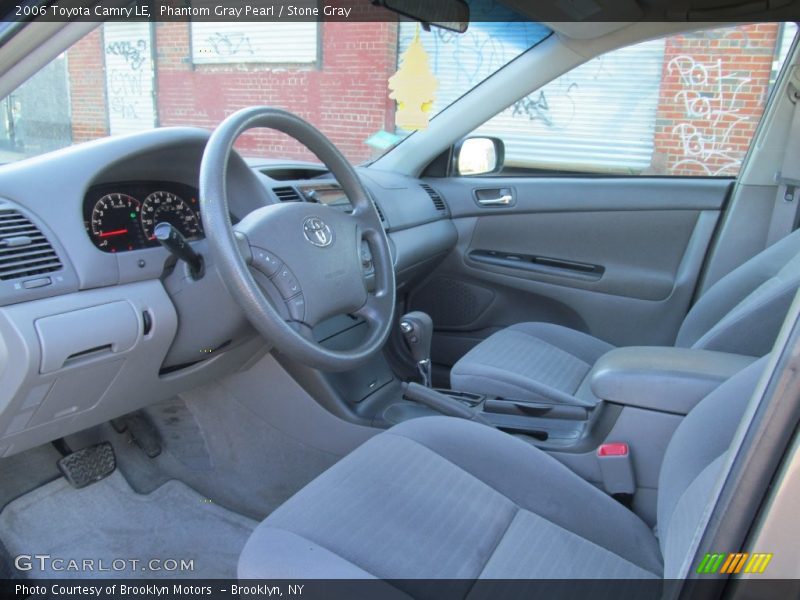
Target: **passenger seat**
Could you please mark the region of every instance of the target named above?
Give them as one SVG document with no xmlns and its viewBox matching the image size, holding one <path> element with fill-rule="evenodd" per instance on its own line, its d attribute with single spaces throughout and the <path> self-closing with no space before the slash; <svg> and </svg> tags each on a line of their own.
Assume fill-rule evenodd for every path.
<svg viewBox="0 0 800 600">
<path fill-rule="evenodd" d="M 456 363 L 451 372 L 451 387 L 456 390 L 526 401 L 553 401 L 591 406 L 597 402 L 588 385 L 587 376 L 596 361 L 614 346 L 591 335 L 554 324 L 530 322 L 517 324 L 499 331 L 477 345 Z M 689 311 L 680 328 L 674 346 L 710 350 L 760 357 L 770 351 L 800 282 L 800 229 L 763 251 L 714 284 Z"/>
</svg>

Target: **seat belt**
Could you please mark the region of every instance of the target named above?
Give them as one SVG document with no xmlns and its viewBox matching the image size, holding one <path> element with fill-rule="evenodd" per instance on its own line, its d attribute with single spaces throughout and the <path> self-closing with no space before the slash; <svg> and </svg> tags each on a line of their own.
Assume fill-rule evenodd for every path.
<svg viewBox="0 0 800 600">
<path fill-rule="evenodd" d="M 794 231 L 798 226 L 800 196 L 800 109 L 798 105 L 800 101 L 800 91 L 790 82 L 789 87 L 790 100 L 793 104 L 792 118 L 781 166 L 775 177 L 778 187 L 767 237 L 767 247 Z"/>
</svg>

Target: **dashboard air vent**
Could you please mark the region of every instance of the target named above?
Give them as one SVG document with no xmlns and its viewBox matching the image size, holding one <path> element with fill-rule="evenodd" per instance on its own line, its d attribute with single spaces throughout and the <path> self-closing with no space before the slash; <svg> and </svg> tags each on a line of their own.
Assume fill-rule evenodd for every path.
<svg viewBox="0 0 800 600">
<path fill-rule="evenodd" d="M 299 193 L 295 188 L 288 186 L 284 187 L 277 187 L 272 190 L 281 202 L 296 202 L 303 201 Z"/>
<path fill-rule="evenodd" d="M 447 209 L 444 199 L 430 186 L 423 183 L 421 186 L 426 192 L 430 197 L 437 211 L 441 212 L 445 212 Z"/>
<path fill-rule="evenodd" d="M 377 202 L 375 200 L 371 193 L 368 192 L 368 196 L 376 210 L 381 222 L 384 223 L 386 222 L 385 216 L 381 208 Z"/>
<path fill-rule="evenodd" d="M 2 208 L 0 212 L 0 280 L 9 280 L 52 272 L 61 269 L 62 265 L 54 249 L 41 231 L 26 217 L 14 209 Z"/>
</svg>

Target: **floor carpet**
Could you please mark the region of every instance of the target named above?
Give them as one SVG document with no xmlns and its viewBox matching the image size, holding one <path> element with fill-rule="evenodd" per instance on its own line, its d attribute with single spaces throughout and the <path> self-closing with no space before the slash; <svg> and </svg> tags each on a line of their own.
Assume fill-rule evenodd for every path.
<svg viewBox="0 0 800 600">
<path fill-rule="evenodd" d="M 33 569 L 25 573 L 27 578 L 65 577 L 149 577 L 234 578 L 238 556 L 256 522 L 212 503 L 181 482 L 171 480 L 147 495 L 137 494 L 118 471 L 105 479 L 80 490 L 72 488 L 64 479 L 55 480 L 11 502 L 0 514 L 0 537 L 12 556 L 23 554 L 48 554 L 54 559 L 64 559 L 64 563 L 49 564 L 44 570 Z M 94 570 L 58 570 L 69 566 L 70 558 L 78 561 L 93 560 Z M 192 570 L 173 570 L 169 560 L 191 562 Z M 99 571 L 101 559 L 103 567 L 112 571 Z M 150 564 L 153 558 L 162 562 Z"/>
</svg>

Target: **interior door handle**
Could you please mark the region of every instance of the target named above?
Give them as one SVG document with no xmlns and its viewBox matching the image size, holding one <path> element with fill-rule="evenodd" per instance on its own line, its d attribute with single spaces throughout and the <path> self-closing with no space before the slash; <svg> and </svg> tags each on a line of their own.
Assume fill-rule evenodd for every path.
<svg viewBox="0 0 800 600">
<path fill-rule="evenodd" d="M 513 196 L 510 194 L 504 194 L 500 196 L 495 198 L 484 198 L 478 199 L 478 204 L 486 206 L 497 206 L 510 205 L 513 200 Z"/>
</svg>

